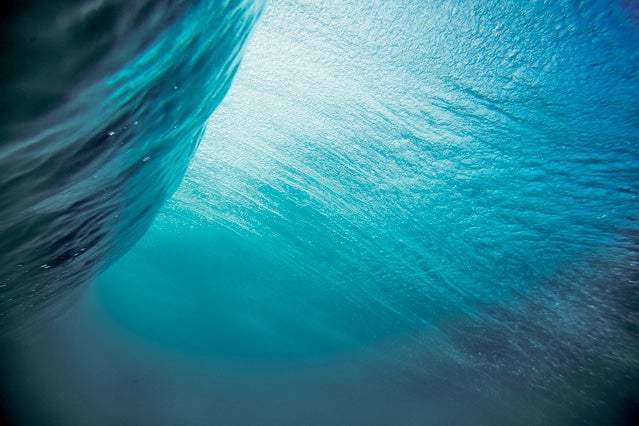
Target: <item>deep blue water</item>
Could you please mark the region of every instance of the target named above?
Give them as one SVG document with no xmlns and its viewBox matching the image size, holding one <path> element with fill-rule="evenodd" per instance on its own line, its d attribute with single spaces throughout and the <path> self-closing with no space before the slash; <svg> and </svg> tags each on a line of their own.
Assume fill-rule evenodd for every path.
<svg viewBox="0 0 639 426">
<path fill-rule="evenodd" d="M 313 1 L 271 0 L 259 20 L 230 91 L 208 121 L 204 137 L 177 192 L 165 203 L 145 235 L 129 252 L 78 295 L 79 302 L 30 337 L 17 337 L 8 346 L 9 405 L 22 424 L 285 425 L 631 425 L 639 404 L 639 224 L 639 12 L 634 2 L 519 2 Z M 179 177 L 186 162 L 168 157 L 156 171 Z M 131 200 L 162 197 L 144 192 L 152 185 L 142 177 Z M 180 110 L 181 97 L 156 115 L 159 122 Z M 206 78 L 195 68 L 189 76 Z"/>
</svg>

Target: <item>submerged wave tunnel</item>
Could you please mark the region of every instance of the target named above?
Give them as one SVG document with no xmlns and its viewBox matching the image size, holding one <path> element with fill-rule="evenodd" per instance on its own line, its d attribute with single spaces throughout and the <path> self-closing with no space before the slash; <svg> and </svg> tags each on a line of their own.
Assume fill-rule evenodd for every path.
<svg viewBox="0 0 639 426">
<path fill-rule="evenodd" d="M 428 426 L 432 425 L 549 426 L 635 424 L 639 390 L 639 19 L 633 3 L 625 0 L 490 1 L 482 0 L 271 0 L 266 6 L 250 3 L 133 3 L 83 3 L 76 13 L 53 14 L 52 28 L 70 28 L 76 14 L 91 24 L 71 32 L 96 49 L 65 63 L 41 54 L 53 64 L 43 75 L 17 72 L 38 58 L 28 54 L 13 69 L 39 95 L 27 109 L 20 106 L 20 80 L 9 85 L 3 109 L 16 105 L 2 128 L 2 248 L 3 310 L 12 320 L 39 306 L 60 306 L 61 289 L 93 276 L 145 231 L 153 211 L 181 176 L 203 121 L 226 89 L 251 23 L 261 14 L 231 89 L 215 112 L 180 187 L 163 207 L 139 242 L 94 281 L 56 321 L 38 322 L 38 335 L 15 333 L 2 351 L 0 384 L 9 418 L 19 425 L 271 425 Z M 69 69 L 86 69 L 88 74 L 52 85 L 38 83 Z M 27 10 L 14 9 L 10 35 L 30 27 Z M 39 46 L 42 36 L 31 33 L 10 56 Z M 148 37 L 124 41 L 131 27 L 142 30 L 148 24 Z M 70 41 L 54 31 L 51 43 Z M 212 53 L 199 55 L 198 45 Z"/>
<path fill-rule="evenodd" d="M 130 248 L 145 231 L 162 203 L 177 187 L 203 132 L 204 124 L 227 91 L 241 59 L 243 46 L 263 5 L 260 1 L 168 1 L 81 0 L 61 2 L 29 1 L 3 2 L 0 36 L 0 328 L 9 329 L 37 313 L 61 306 L 58 302 L 68 296 L 69 290 L 91 279 Z"/>
<path fill-rule="evenodd" d="M 634 14 L 623 2 L 492 2 L 298 0 L 271 2 L 262 17 L 233 87 L 215 115 L 182 185 L 137 247 L 98 280 L 95 299 L 119 327 L 153 345 L 209 360 L 195 375 L 184 366 L 177 379 L 160 360 L 150 375 L 159 385 L 158 397 L 185 402 L 159 416 L 152 402 L 121 411 L 122 419 L 139 409 L 156 424 L 181 423 L 185 405 L 193 424 L 504 425 L 618 425 L 629 419 L 639 391 L 639 340 L 637 336 L 637 246 L 639 39 Z M 133 371 L 131 364 L 106 362 L 116 371 Z M 95 407 L 111 406 L 100 399 Z"/>
</svg>

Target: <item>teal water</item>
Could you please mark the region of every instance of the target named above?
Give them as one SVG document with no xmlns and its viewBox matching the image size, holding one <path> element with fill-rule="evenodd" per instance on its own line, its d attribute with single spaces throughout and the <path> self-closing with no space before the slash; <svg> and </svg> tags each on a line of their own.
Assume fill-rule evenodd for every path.
<svg viewBox="0 0 639 426">
<path fill-rule="evenodd" d="M 633 2 L 452 2 L 377 1 L 362 3 L 334 0 L 324 2 L 272 0 L 261 17 L 229 93 L 210 118 L 202 141 L 177 192 L 165 203 L 141 241 L 87 289 L 76 307 L 45 329 L 41 341 L 27 344 L 15 363 L 48 385 L 40 393 L 26 380 L 16 380 L 27 401 L 48 402 L 47 414 L 65 424 L 312 425 L 631 425 L 639 402 L 638 230 L 639 162 L 639 13 Z"/>
<path fill-rule="evenodd" d="M 420 414 L 423 424 L 442 424 L 456 411 L 479 423 L 532 424 L 598 424 L 622 424 L 637 383 L 637 246 L 638 144 L 639 35 L 635 11 L 620 4 L 507 2 L 503 5 L 399 2 L 369 3 L 366 7 L 338 1 L 326 5 L 273 1 L 264 15 L 234 86 L 210 120 L 204 140 L 177 194 L 167 203 L 142 241 L 96 283 L 98 301 L 117 324 L 144 339 L 179 351 L 248 364 L 311 363 L 371 351 L 394 366 L 379 369 L 423 390 L 402 393 L 408 401 L 415 397 L 434 414 L 432 391 L 460 397 L 440 420 Z M 442 380 L 471 394 L 461 396 L 440 384 Z M 301 400 L 319 398 L 312 389 L 302 389 Z M 387 411 L 397 417 L 402 403 L 393 401 Z M 513 418 L 497 416 L 511 404 Z M 338 393 L 348 380 L 333 379 Z M 228 415 L 242 424 L 243 414 Z M 336 413 L 330 422 L 346 421 Z"/>
<path fill-rule="evenodd" d="M 175 191 L 201 138 L 206 120 L 227 92 L 240 61 L 244 44 L 264 4 L 260 1 L 209 2 L 189 0 L 171 2 L 155 0 L 94 2 L 85 0 L 49 3 L 36 0 L 3 3 L 0 32 L 0 205 L 0 336 L 34 325 L 67 309 L 72 290 L 91 281 L 122 255 L 144 234 L 164 200 Z"/>
<path fill-rule="evenodd" d="M 523 5 L 511 3 L 495 9 L 481 4 L 454 6 L 447 3 L 371 5 L 364 9 L 338 1 L 331 7 L 275 2 L 263 21 L 232 91 L 211 119 L 203 143 L 178 193 L 168 202 L 141 243 L 99 281 L 98 291 L 107 309 L 123 324 L 150 338 L 199 351 L 252 357 L 291 356 L 362 346 L 376 340 L 438 326 L 452 318 L 473 318 L 498 307 L 513 311 L 525 320 L 531 313 L 518 312 L 520 304 L 544 294 L 560 302 L 572 292 L 585 292 L 598 311 L 596 280 L 604 263 L 633 275 L 639 165 L 637 158 L 637 30 L 626 10 L 600 5 Z M 616 283 L 612 292 L 634 292 L 632 283 Z M 344 25 L 344 16 L 352 17 L 356 24 Z"/>
</svg>

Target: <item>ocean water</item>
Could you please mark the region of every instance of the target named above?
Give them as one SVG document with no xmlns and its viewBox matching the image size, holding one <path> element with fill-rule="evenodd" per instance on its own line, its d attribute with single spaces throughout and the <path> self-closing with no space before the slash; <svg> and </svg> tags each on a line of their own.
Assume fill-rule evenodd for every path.
<svg viewBox="0 0 639 426">
<path fill-rule="evenodd" d="M 270 0 L 258 22 L 230 90 L 207 123 L 203 139 L 177 192 L 164 204 L 140 242 L 78 295 L 79 301 L 54 321 L 40 324 L 33 335 L 14 338 L 8 345 L 5 378 L 10 418 L 18 424 L 111 425 L 630 425 L 639 415 L 639 207 L 639 9 L 630 1 L 424 2 L 410 1 Z M 185 163 L 168 159 L 161 170 L 170 174 Z"/>
<path fill-rule="evenodd" d="M 142 236 L 165 199 L 175 191 L 202 136 L 205 122 L 224 96 L 237 69 L 245 41 L 264 3 L 237 0 L 229 2 L 125 0 L 47 2 L 28 0 L 2 4 L 0 128 L 0 335 L 24 328 L 65 308 L 73 289 L 92 280 Z"/>
</svg>

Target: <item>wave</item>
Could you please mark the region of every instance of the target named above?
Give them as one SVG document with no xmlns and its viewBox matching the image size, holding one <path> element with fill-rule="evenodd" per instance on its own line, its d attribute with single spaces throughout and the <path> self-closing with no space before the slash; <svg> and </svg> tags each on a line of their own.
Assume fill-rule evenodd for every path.
<svg viewBox="0 0 639 426">
<path fill-rule="evenodd" d="M 205 122 L 226 93 L 239 64 L 245 42 L 263 6 L 262 2 L 239 0 L 224 2 L 188 1 L 109 1 L 105 2 L 77 1 L 57 3 L 35 1 L 3 4 L 0 65 L 0 291 L 0 326 L 5 329 L 58 305 L 70 290 L 94 277 L 128 249 L 144 233 L 163 201 L 174 192 L 201 138 Z"/>
<path fill-rule="evenodd" d="M 38 336 L 10 336 L 0 369 L 0 388 L 6 389 L 10 415 L 31 424 L 300 424 L 395 424 L 584 425 L 631 424 L 639 393 L 639 209 L 639 102 L 639 35 L 636 8 L 627 1 L 486 2 L 382 0 L 368 2 L 299 0 L 269 2 L 231 88 L 215 114 L 181 184 L 135 247 L 101 275 L 57 321 L 39 322 Z M 36 298 L 43 307 L 68 294 L 61 283 L 79 283 L 73 272 L 90 277 L 122 252 L 145 229 L 154 207 L 164 196 L 156 181 L 170 189 L 192 151 L 199 126 L 189 121 L 202 99 L 182 93 L 192 78 L 209 81 L 212 95 L 228 71 L 206 77 L 192 59 L 168 54 L 163 78 L 139 99 L 132 95 L 154 75 L 117 63 L 103 87 L 89 82 L 87 92 L 108 93 L 95 112 L 70 98 L 59 104 L 80 107 L 101 124 L 93 154 L 81 152 L 31 168 L 49 171 L 40 184 L 52 193 L 40 203 L 19 185 L 37 186 L 37 179 L 3 186 L 22 208 L 7 216 L 19 223 L 36 218 L 43 224 L 2 234 L 31 243 L 23 249 L 36 260 Z M 137 64 L 171 49 L 198 19 L 213 19 L 218 27 L 236 22 L 241 33 L 261 7 L 238 3 L 225 17 L 201 18 L 204 6 L 176 7 L 165 23 L 159 23 L 134 55 L 121 45 L 109 60 Z M 219 55 L 213 52 L 212 69 L 223 70 L 237 35 L 230 28 Z M 28 154 L 29 140 L 23 138 L 1 170 L 28 170 L 17 149 Z M 59 128 L 52 117 L 39 132 L 52 135 L 72 127 L 62 110 Z M 29 294 L 16 275 L 9 297 Z M 79 194 L 98 194 L 75 207 L 64 200 Z M 34 119 L 21 127 L 16 109 L 10 130 L 31 129 Z M 174 68 L 176 58 L 186 61 L 186 80 Z M 69 229 L 76 230 L 74 242 L 64 246 Z M 167 134 L 187 138 L 174 146 Z M 131 133 L 136 142 L 116 143 Z M 11 310 L 18 318 L 25 310 L 16 305 Z M 60 93 L 74 93 L 59 82 Z"/>
<path fill-rule="evenodd" d="M 639 33 L 623 9 L 601 2 L 528 3 L 510 2 L 491 5 L 480 0 L 461 5 L 446 1 L 424 3 L 398 0 L 361 3 L 334 1 L 327 7 L 307 2 L 277 2 L 264 14 L 241 69 L 224 103 L 218 108 L 183 183 L 138 246 L 97 280 L 95 297 L 119 328 L 170 350 L 240 365 L 232 381 L 245 390 L 256 380 L 277 395 L 255 415 L 277 417 L 271 424 L 285 424 L 291 406 L 279 404 L 291 397 L 308 411 L 328 413 L 317 424 L 411 424 L 401 416 L 423 413 L 423 424 L 619 424 L 614 419 L 635 403 L 637 370 L 637 207 L 639 164 L 637 145 Z M 289 371 L 303 363 L 311 370 L 291 373 L 300 382 L 316 373 L 326 382 L 292 390 L 287 379 L 242 377 L 241 369 L 277 365 Z M 203 401 L 200 416 L 222 423 L 256 424 L 248 413 L 213 413 Z M 335 394 L 367 402 L 344 412 L 331 406 Z M 378 386 L 382 413 L 370 414 L 377 401 L 367 392 L 351 397 L 352 388 L 372 389 Z M 228 393 L 228 385 L 195 392 L 206 402 Z M 375 375 L 391 376 L 402 390 L 389 403 L 387 383 Z M 344 372 L 373 370 L 353 380 Z M 167 390 L 177 387 L 159 369 Z M 335 358 L 335 368 L 320 368 Z M 447 407 L 439 397 L 455 401 Z"/>
</svg>

